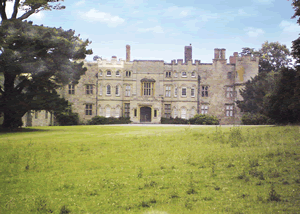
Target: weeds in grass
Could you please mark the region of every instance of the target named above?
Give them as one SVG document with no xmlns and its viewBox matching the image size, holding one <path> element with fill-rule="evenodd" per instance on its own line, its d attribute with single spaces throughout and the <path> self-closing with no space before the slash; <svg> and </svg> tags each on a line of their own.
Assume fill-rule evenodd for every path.
<svg viewBox="0 0 300 214">
<path fill-rule="evenodd" d="M 272 182 L 271 187 L 269 193 L 268 201 L 274 201 L 278 202 L 281 201 L 281 197 L 275 190 L 274 185 Z"/>
<path fill-rule="evenodd" d="M 231 147 L 239 147 L 242 142 L 244 141 L 244 137 L 242 133 L 241 128 L 235 127 L 237 128 L 234 128 L 230 129 L 230 131 L 228 141 L 231 145 Z"/>
<path fill-rule="evenodd" d="M 189 188 L 186 193 L 189 194 L 197 194 L 197 191 L 195 189 L 193 177 L 193 172 L 190 172 L 190 173 Z"/>
<path fill-rule="evenodd" d="M 22 133 L 0 136 L 0 192 L 4 192 L 0 198 L 0 213 L 144 213 L 151 212 L 154 206 L 170 213 L 253 213 L 253 209 L 258 213 L 274 213 L 279 211 L 285 213 L 300 213 L 298 193 L 300 165 L 300 143 L 296 136 L 294 128 L 285 133 L 285 127 L 246 127 L 235 127 L 230 129 L 226 127 L 196 127 L 192 126 L 186 130 L 182 127 L 151 128 L 138 127 L 133 132 L 134 127 L 96 127 L 50 127 L 50 129 L 56 128 L 56 131 L 43 132 L 43 136 L 35 133 Z M 47 197 L 37 197 L 42 193 L 47 193 Z M 66 129 L 70 136 L 59 129 Z M 28 145 L 29 139 L 35 142 Z M 276 202 L 276 207 L 270 204 Z M 137 132 L 144 133 L 137 136 Z M 6 139 L 11 140 L 6 144 Z M 156 214 L 161 212 L 152 211 Z"/>
<path fill-rule="evenodd" d="M 71 213 L 71 210 L 69 208 L 68 209 L 66 205 L 63 205 L 60 210 L 60 213 L 58 214 L 66 214 Z"/>
<path fill-rule="evenodd" d="M 139 167 L 138 173 L 137 176 L 138 178 L 142 178 L 143 176 L 143 171 L 142 167 Z"/>
</svg>

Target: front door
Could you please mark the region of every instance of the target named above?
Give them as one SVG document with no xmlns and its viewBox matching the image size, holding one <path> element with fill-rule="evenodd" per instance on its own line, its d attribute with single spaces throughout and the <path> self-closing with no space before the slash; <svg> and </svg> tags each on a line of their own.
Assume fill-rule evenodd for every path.
<svg viewBox="0 0 300 214">
<path fill-rule="evenodd" d="M 151 108 L 149 107 L 141 107 L 140 110 L 140 120 L 141 124 L 143 122 L 151 122 Z"/>
</svg>

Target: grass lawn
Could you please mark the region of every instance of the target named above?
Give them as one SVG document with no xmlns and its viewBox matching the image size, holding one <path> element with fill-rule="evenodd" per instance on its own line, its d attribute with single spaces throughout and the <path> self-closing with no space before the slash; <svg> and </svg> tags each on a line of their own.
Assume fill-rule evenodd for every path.
<svg viewBox="0 0 300 214">
<path fill-rule="evenodd" d="M 166 214 L 199 213 L 300 213 L 300 126 L 269 127 L 259 126 L 231 127 L 205 126 L 73 126 L 71 127 L 41 127 L 15 133 L 0 133 L 0 213 L 147 213 Z"/>
</svg>

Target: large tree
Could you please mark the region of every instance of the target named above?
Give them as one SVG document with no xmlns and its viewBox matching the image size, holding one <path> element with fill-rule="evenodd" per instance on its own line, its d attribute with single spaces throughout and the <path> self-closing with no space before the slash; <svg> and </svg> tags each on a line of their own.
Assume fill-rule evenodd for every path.
<svg viewBox="0 0 300 214">
<path fill-rule="evenodd" d="M 57 94 L 56 89 L 68 83 L 77 83 L 80 77 L 87 70 L 83 66 L 83 62 L 77 64 L 76 60 L 85 58 L 86 54 L 91 54 L 93 51 L 85 49 L 90 42 L 88 40 L 82 41 L 79 37 L 75 35 L 75 31 L 71 30 L 65 31 L 60 28 L 53 28 L 33 25 L 31 22 L 22 21 L 34 13 L 42 10 L 57 9 L 62 9 L 64 6 L 56 5 L 50 5 L 51 2 L 57 2 L 60 0 L 36 0 L 14 1 L 14 11 L 11 18 L 7 18 L 5 11 L 6 7 L 6 0 L 0 0 L 0 8 L 2 21 L 0 28 L 0 72 L 4 77 L 4 83 L 2 87 L 0 85 L 0 112 L 4 113 L 4 118 L 3 127 L 8 128 L 19 127 L 22 116 L 30 110 L 56 110 L 67 105 L 66 101 Z M 17 18 L 18 9 L 22 8 L 25 10 L 24 14 Z"/>
<path fill-rule="evenodd" d="M 281 70 L 276 89 L 270 97 L 268 105 L 268 116 L 280 123 L 300 123 L 300 37 L 293 41 L 292 50 L 292 54 L 296 62 L 294 68 L 286 68 Z M 293 0 L 292 5 L 295 11 L 295 12 L 292 18 L 297 18 L 297 22 L 300 26 L 300 0 Z"/>
<path fill-rule="evenodd" d="M 285 68 L 289 65 L 291 61 L 290 56 L 290 52 L 285 45 L 281 45 L 280 43 L 276 42 L 270 42 L 266 41 L 266 42 L 262 44 L 262 48 L 257 51 L 252 48 L 243 48 L 240 55 L 255 55 L 259 57 L 259 71 L 258 75 L 253 78 L 246 83 L 244 88 L 240 90 L 241 95 L 244 99 L 237 102 L 238 107 L 245 112 L 265 114 L 268 110 L 265 105 L 269 102 L 269 98 L 273 92 L 275 88 L 276 82 L 276 77 L 278 78 L 281 69 Z"/>
</svg>

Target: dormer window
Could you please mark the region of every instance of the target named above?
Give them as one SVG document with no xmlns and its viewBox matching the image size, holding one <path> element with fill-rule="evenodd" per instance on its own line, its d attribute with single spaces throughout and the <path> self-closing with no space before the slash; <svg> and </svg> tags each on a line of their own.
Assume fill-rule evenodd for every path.
<svg viewBox="0 0 300 214">
<path fill-rule="evenodd" d="M 184 70 L 182 73 L 182 77 L 187 77 L 187 74 Z"/>
<path fill-rule="evenodd" d="M 111 71 L 109 69 L 107 72 L 107 76 L 111 76 Z"/>
</svg>

